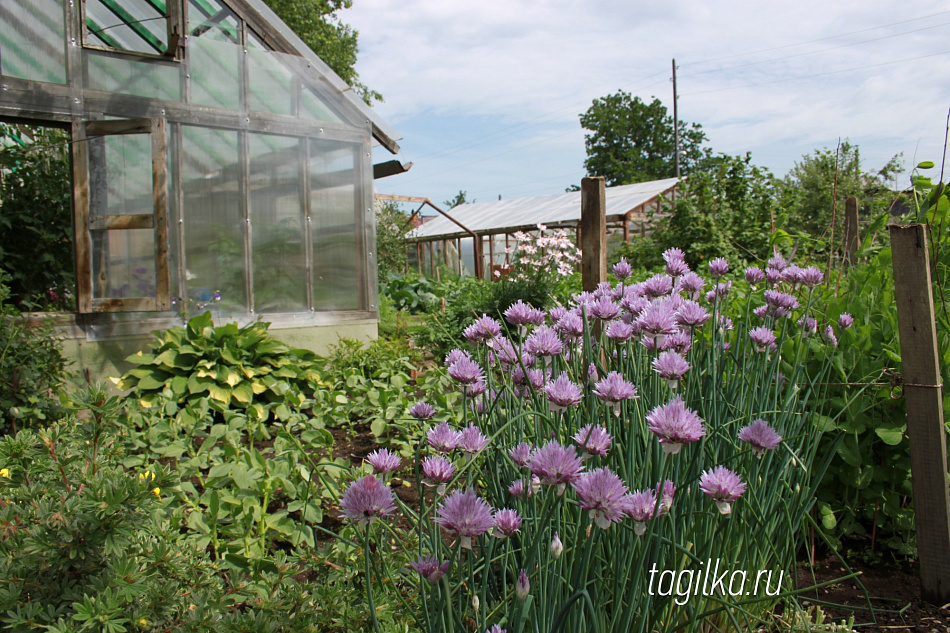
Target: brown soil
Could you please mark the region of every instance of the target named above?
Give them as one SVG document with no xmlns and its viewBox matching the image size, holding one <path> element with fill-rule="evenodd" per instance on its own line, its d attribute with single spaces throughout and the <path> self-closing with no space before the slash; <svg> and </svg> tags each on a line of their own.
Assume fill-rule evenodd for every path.
<svg viewBox="0 0 950 633">
<path fill-rule="evenodd" d="M 800 595 L 800 603 L 805 607 L 816 605 L 826 614 L 826 622 L 853 619 L 855 631 L 881 633 L 899 633 L 905 631 L 919 633 L 950 633 L 950 605 L 932 605 L 922 600 L 917 565 L 901 567 L 883 564 L 872 565 L 850 560 L 848 564 L 853 572 L 860 572 L 859 576 L 824 586 Z M 837 558 L 832 554 L 816 562 L 814 569 L 807 565 L 799 565 L 798 582 L 800 587 L 811 586 L 837 580 L 850 574 Z"/>
</svg>

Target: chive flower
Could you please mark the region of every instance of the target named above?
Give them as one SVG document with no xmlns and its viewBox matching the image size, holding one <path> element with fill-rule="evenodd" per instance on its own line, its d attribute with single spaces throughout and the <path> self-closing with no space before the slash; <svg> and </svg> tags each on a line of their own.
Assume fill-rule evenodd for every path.
<svg viewBox="0 0 950 633">
<path fill-rule="evenodd" d="M 753 329 L 748 333 L 758 352 L 765 352 L 775 347 L 775 335 L 770 328 L 760 326 Z"/>
<path fill-rule="evenodd" d="M 682 399 L 678 396 L 666 404 L 656 407 L 646 416 L 649 430 L 657 435 L 665 453 L 670 454 L 678 453 L 683 444 L 698 441 L 705 433 L 701 418 L 694 412 L 686 407 Z"/>
<path fill-rule="evenodd" d="M 525 569 L 521 569 L 515 585 L 515 594 L 519 601 L 524 602 L 527 598 L 530 592 L 530 584 L 528 575 Z"/>
<path fill-rule="evenodd" d="M 623 321 L 612 321 L 607 328 L 606 333 L 607 338 L 615 342 L 620 343 L 625 342 L 634 336 L 635 332 L 635 328 L 630 324 Z"/>
<path fill-rule="evenodd" d="M 711 276 L 717 279 L 722 277 L 728 273 L 729 267 L 726 259 L 721 257 L 713 259 L 709 263 L 709 271 Z"/>
<path fill-rule="evenodd" d="M 500 334 L 501 330 L 501 325 L 494 319 L 483 314 L 483 316 L 467 327 L 463 330 L 463 334 L 468 341 L 473 344 L 484 342 L 489 342 Z"/>
<path fill-rule="evenodd" d="M 523 479 L 517 479 L 512 482 L 508 489 L 509 494 L 517 498 L 525 498 L 533 496 L 537 492 L 540 487 L 540 480 L 536 475 L 532 475 L 530 480 Z"/>
<path fill-rule="evenodd" d="M 435 413 L 435 409 L 430 405 L 424 402 L 418 402 L 409 409 L 409 415 L 414 418 L 421 421 L 431 419 Z"/>
<path fill-rule="evenodd" d="M 398 470 L 401 465 L 401 460 L 398 455 L 387 449 L 383 448 L 370 453 L 367 457 L 366 461 L 373 467 L 374 471 L 387 474 Z"/>
<path fill-rule="evenodd" d="M 618 305 L 612 301 L 609 296 L 603 296 L 598 299 L 589 305 L 589 313 L 591 317 L 602 320 L 607 321 L 615 319 L 620 313 L 620 309 Z"/>
<path fill-rule="evenodd" d="M 823 332 L 823 336 L 828 343 L 835 347 L 837 347 L 838 342 L 831 325 L 825 327 Z"/>
<path fill-rule="evenodd" d="M 765 279 L 765 272 L 759 268 L 754 266 L 750 266 L 745 271 L 745 280 L 753 287 Z"/>
<path fill-rule="evenodd" d="M 670 512 L 675 494 L 676 488 L 672 481 L 666 480 L 662 485 L 658 484 L 654 493 L 660 495 L 659 506 L 657 512 L 657 516 L 662 516 Z"/>
<path fill-rule="evenodd" d="M 545 318 L 545 313 L 525 303 L 520 299 L 513 304 L 504 312 L 504 316 L 507 321 L 513 325 L 521 327 L 525 327 L 528 325 L 541 325 Z"/>
<path fill-rule="evenodd" d="M 554 536 L 549 546 L 549 552 L 552 560 L 557 560 L 562 555 L 564 548 L 562 541 L 560 540 L 558 532 L 555 532 Z"/>
<path fill-rule="evenodd" d="M 444 365 L 449 367 L 462 359 L 472 360 L 472 356 L 469 352 L 456 348 L 447 354 L 444 360 Z"/>
<path fill-rule="evenodd" d="M 699 304 L 693 301 L 687 301 L 675 312 L 675 320 L 678 325 L 693 328 L 698 327 L 708 321 L 711 316 L 708 311 Z"/>
<path fill-rule="evenodd" d="M 456 534 L 461 540 L 461 547 L 465 549 L 472 549 L 472 539 L 486 533 L 494 527 L 495 522 L 493 509 L 470 488 L 464 492 L 456 490 L 447 497 L 437 510 L 437 517 L 433 520 L 447 531 Z"/>
<path fill-rule="evenodd" d="M 553 329 L 547 326 L 540 326 L 531 334 L 525 342 L 524 347 L 525 351 L 536 357 L 546 357 L 559 355 L 563 350 L 563 344 Z"/>
<path fill-rule="evenodd" d="M 590 516 L 594 523 L 602 529 L 607 529 L 611 524 L 620 522 L 629 506 L 627 497 L 628 491 L 621 478 L 608 468 L 604 467 L 582 474 L 571 484 L 578 496 L 580 508 L 590 511 Z"/>
<path fill-rule="evenodd" d="M 577 454 L 576 450 L 572 446 L 565 447 L 552 440 L 534 451 L 528 463 L 530 471 L 537 476 L 542 484 L 559 486 L 559 494 L 563 493 L 565 486 L 577 479 L 583 467 L 581 458 Z"/>
<path fill-rule="evenodd" d="M 569 407 L 574 406 L 580 403 L 582 392 L 581 388 L 569 379 L 566 372 L 562 372 L 557 379 L 544 386 L 544 391 L 547 396 L 552 411 L 559 411 Z"/>
<path fill-rule="evenodd" d="M 458 382 L 464 385 L 473 384 L 484 379 L 484 372 L 480 365 L 472 359 L 462 358 L 449 367 L 448 372 L 449 376 Z"/>
<path fill-rule="evenodd" d="M 641 490 L 628 495 L 628 499 L 626 512 L 630 518 L 635 521 L 634 531 L 638 536 L 642 536 L 646 531 L 646 522 L 652 519 L 657 505 L 657 500 L 656 493 L 651 490 Z"/>
<path fill-rule="evenodd" d="M 712 469 L 704 471 L 700 479 L 700 490 L 713 499 L 716 503 L 721 514 L 731 514 L 731 504 L 741 496 L 746 491 L 746 485 L 736 473 L 724 466 L 718 466 Z"/>
<path fill-rule="evenodd" d="M 451 481 L 455 474 L 456 468 L 453 462 L 443 455 L 426 457 L 422 462 L 423 483 L 430 486 L 437 486 L 439 494 L 444 494 L 446 484 Z"/>
<path fill-rule="evenodd" d="M 675 389 L 685 373 L 690 369 L 690 364 L 675 351 L 663 351 L 657 358 L 653 359 L 652 364 L 655 371 L 660 377 L 664 379 L 671 388 Z"/>
<path fill-rule="evenodd" d="M 763 456 L 766 450 L 772 450 L 776 448 L 783 438 L 762 419 L 756 419 L 750 424 L 739 431 L 738 435 L 738 439 L 751 445 L 754 453 L 760 458 Z"/>
<path fill-rule="evenodd" d="M 624 257 L 612 267 L 613 273 L 617 280 L 621 282 L 630 277 L 633 271 L 631 266 Z"/>
<path fill-rule="evenodd" d="M 624 379 L 622 375 L 615 371 L 610 371 L 604 379 L 596 383 L 593 390 L 595 395 L 607 404 L 611 405 L 615 415 L 619 415 L 621 402 L 625 400 L 638 398 L 636 386 Z"/>
<path fill-rule="evenodd" d="M 588 424 L 579 430 L 573 437 L 574 441 L 579 445 L 584 454 L 585 458 L 593 455 L 606 456 L 612 440 L 611 436 L 603 426 Z"/>
<path fill-rule="evenodd" d="M 583 334 L 584 328 L 584 323 L 580 316 L 573 312 L 566 312 L 556 323 L 554 327 L 555 331 L 569 341 L 579 338 Z"/>
<path fill-rule="evenodd" d="M 849 329 L 853 325 L 854 319 L 850 314 L 846 313 L 842 313 L 838 319 L 838 323 L 839 327 L 843 330 Z"/>
<path fill-rule="evenodd" d="M 815 287 L 823 281 L 824 275 L 821 270 L 814 266 L 810 266 L 800 270 L 799 275 L 799 282 L 808 287 L 811 288 Z"/>
<path fill-rule="evenodd" d="M 532 453 L 534 449 L 528 442 L 523 442 L 508 451 L 508 455 L 517 466 L 521 467 L 525 467 L 530 459 Z"/>
<path fill-rule="evenodd" d="M 427 434 L 427 440 L 430 446 L 442 453 L 447 453 L 456 448 L 461 440 L 461 433 L 450 428 L 447 422 L 443 421 L 438 425 L 429 430 Z"/>
<path fill-rule="evenodd" d="M 451 561 L 439 562 L 435 556 L 430 555 L 426 557 L 420 556 L 417 560 L 410 563 L 410 566 L 431 585 L 435 585 L 441 577 L 447 573 L 450 567 Z"/>
<path fill-rule="evenodd" d="M 396 510 L 394 497 L 391 489 L 373 475 L 367 475 L 362 478 L 350 484 L 341 498 L 340 502 L 342 511 L 341 516 L 346 519 L 367 526 L 373 523 L 377 518 L 390 515 Z"/>
<path fill-rule="evenodd" d="M 651 277 L 643 282 L 641 288 L 644 296 L 653 299 L 667 295 L 673 291 L 674 285 L 673 278 L 665 274 L 660 273 Z"/>
<path fill-rule="evenodd" d="M 522 522 L 522 516 L 515 510 L 506 508 L 499 510 L 495 513 L 495 536 L 502 539 L 513 535 L 519 532 Z"/>
<path fill-rule="evenodd" d="M 473 456 L 485 449 L 489 441 L 487 437 L 482 433 L 480 429 L 472 424 L 469 424 L 461 433 L 458 447 L 470 456 Z"/>
</svg>

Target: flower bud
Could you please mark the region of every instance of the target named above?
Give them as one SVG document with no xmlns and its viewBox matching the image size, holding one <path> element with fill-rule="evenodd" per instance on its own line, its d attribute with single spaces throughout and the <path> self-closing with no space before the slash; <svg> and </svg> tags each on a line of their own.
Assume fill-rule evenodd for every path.
<svg viewBox="0 0 950 633">
<path fill-rule="evenodd" d="M 516 596 L 519 601 L 525 601 L 530 591 L 530 582 L 526 570 L 522 569 L 519 574 L 516 584 L 515 589 Z"/>
<path fill-rule="evenodd" d="M 472 599 L 472 604 L 473 608 L 476 612 L 479 610 L 480 602 L 479 598 L 477 594 L 473 594 Z"/>
<path fill-rule="evenodd" d="M 556 560 L 560 557 L 563 552 L 563 544 L 559 538 L 559 534 L 556 532 L 550 544 L 549 550 L 552 559 Z"/>
</svg>

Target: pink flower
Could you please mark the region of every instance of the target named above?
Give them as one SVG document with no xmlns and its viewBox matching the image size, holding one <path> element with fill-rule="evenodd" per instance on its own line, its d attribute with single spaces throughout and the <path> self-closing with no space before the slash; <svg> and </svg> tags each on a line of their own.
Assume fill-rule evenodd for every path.
<svg viewBox="0 0 950 633">
<path fill-rule="evenodd" d="M 461 546 L 466 549 L 471 549 L 471 540 L 476 537 L 492 529 L 495 525 L 494 512 L 490 505 L 475 494 L 474 490 L 470 489 L 464 492 L 457 490 L 449 495 L 439 507 L 434 521 L 448 531 L 457 535 L 461 538 Z"/>
<path fill-rule="evenodd" d="M 766 450 L 772 450 L 776 448 L 783 438 L 762 419 L 757 419 L 747 426 L 742 428 L 738 433 L 738 437 L 741 441 L 749 443 L 752 447 L 755 454 L 761 458 Z"/>
<path fill-rule="evenodd" d="M 340 500 L 343 518 L 368 526 L 374 522 L 377 518 L 390 515 L 396 510 L 395 500 L 391 489 L 373 475 L 368 475 L 350 484 Z"/>
<path fill-rule="evenodd" d="M 682 399 L 678 396 L 666 404 L 657 407 L 647 414 L 648 429 L 657 435 L 665 452 L 669 454 L 674 454 L 678 453 L 683 444 L 698 441 L 705 433 L 701 418 L 694 412 L 686 407 Z"/>
<path fill-rule="evenodd" d="M 700 479 L 700 489 L 715 501 L 721 514 L 731 514 L 731 504 L 741 496 L 746 491 L 746 485 L 737 474 L 724 466 L 719 466 L 713 469 L 704 471 Z"/>
<path fill-rule="evenodd" d="M 627 495 L 628 491 L 621 478 L 608 468 L 599 468 L 590 472 L 582 474 L 571 484 L 579 498 L 579 504 L 581 508 L 590 512 L 590 517 L 599 528 L 606 529 L 613 523 L 618 523 L 623 519 L 625 512 L 629 507 Z"/>
</svg>

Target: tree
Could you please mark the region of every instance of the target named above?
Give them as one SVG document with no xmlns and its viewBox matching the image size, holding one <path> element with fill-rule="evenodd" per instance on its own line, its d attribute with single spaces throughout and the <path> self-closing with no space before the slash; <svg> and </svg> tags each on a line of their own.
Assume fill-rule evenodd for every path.
<svg viewBox="0 0 950 633">
<path fill-rule="evenodd" d="M 337 14 L 339 10 L 351 7 L 353 0 L 265 0 L 268 6 L 338 75 L 352 87 L 367 104 L 377 101 L 382 101 L 382 95 L 361 83 L 355 68 L 358 49 L 358 32 L 342 22 Z"/>
<path fill-rule="evenodd" d="M 655 96 L 650 104 L 623 91 L 597 99 L 586 112 L 579 117 L 583 128 L 592 132 L 584 136 L 587 155 L 585 166 L 589 176 L 604 176 L 607 186 L 612 186 L 675 177 L 673 118 L 668 115 L 666 107 Z M 711 150 L 701 147 L 706 138 L 700 124 L 679 122 L 679 137 L 681 174 L 689 174 L 711 155 Z"/>
<path fill-rule="evenodd" d="M 859 148 L 845 140 L 836 151 L 825 148 L 804 156 L 789 172 L 782 182 L 780 198 L 781 206 L 787 213 L 787 226 L 790 231 L 806 234 L 816 240 L 829 239 L 833 213 L 837 212 L 837 226 L 841 227 L 845 199 L 851 196 L 856 196 L 864 207 L 879 208 L 890 203 L 896 194 L 886 186 L 902 169 L 899 155 L 894 157 L 882 168 L 876 171 L 867 172 L 862 168 Z"/>
<path fill-rule="evenodd" d="M 444 201 L 443 204 L 446 209 L 451 209 L 457 206 L 465 204 L 474 203 L 475 201 L 474 199 L 470 201 L 468 200 L 466 191 L 460 190 L 454 198 Z"/>
<path fill-rule="evenodd" d="M 376 201 L 376 231 L 377 269 L 379 278 L 383 280 L 388 273 L 401 273 L 405 271 L 408 265 L 405 236 L 412 227 L 407 216 L 394 201 Z"/>
</svg>

